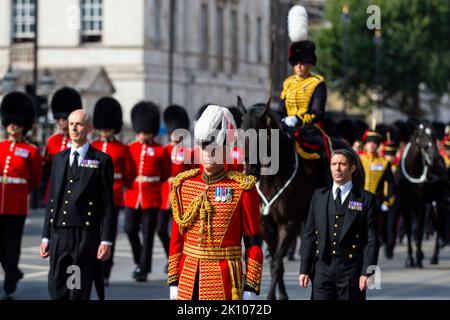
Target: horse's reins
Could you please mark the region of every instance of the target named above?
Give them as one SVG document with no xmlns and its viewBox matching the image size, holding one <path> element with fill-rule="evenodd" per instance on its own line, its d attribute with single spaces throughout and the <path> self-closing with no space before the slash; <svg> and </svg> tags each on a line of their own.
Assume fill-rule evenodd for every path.
<svg viewBox="0 0 450 320">
<path fill-rule="evenodd" d="M 428 172 L 428 164 L 424 161 L 423 160 L 424 169 L 420 177 L 418 178 L 414 178 L 409 175 L 406 170 L 405 163 L 406 158 L 407 154 L 408 153 L 411 146 L 411 142 L 408 142 L 402 155 L 401 162 L 401 169 L 405 177 L 409 182 L 418 184 L 426 181 Z"/>
<path fill-rule="evenodd" d="M 294 147 L 294 152 L 295 164 L 293 173 L 283 186 L 275 195 L 270 201 L 267 199 L 260 189 L 259 184 L 259 180 L 256 184 L 256 187 L 259 194 L 265 205 L 262 214 L 264 216 L 268 215 L 271 206 L 280 196 L 284 191 L 290 184 L 294 178 L 298 170 L 298 158 Z"/>
</svg>

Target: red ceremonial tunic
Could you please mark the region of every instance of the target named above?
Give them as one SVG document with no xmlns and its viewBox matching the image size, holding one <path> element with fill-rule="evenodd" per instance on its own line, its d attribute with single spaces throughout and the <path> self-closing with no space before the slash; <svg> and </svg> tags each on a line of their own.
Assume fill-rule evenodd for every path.
<svg viewBox="0 0 450 320">
<path fill-rule="evenodd" d="M 189 170 L 195 167 L 192 150 L 190 148 L 183 146 L 173 145 L 169 143 L 165 147 L 166 153 L 170 155 L 171 162 L 169 163 L 170 169 L 170 178 L 166 181 L 162 183 L 162 193 L 161 210 L 170 210 L 170 194 L 172 187 L 172 178 L 176 177 L 180 173 L 184 171 Z"/>
<path fill-rule="evenodd" d="M 171 198 L 173 214 L 172 232 L 169 255 L 169 261 L 168 284 L 178 286 L 178 299 L 185 300 L 192 299 L 197 274 L 199 281 L 199 300 L 232 299 L 241 299 L 243 290 L 259 293 L 261 283 L 263 256 L 258 238 L 260 234 L 260 200 L 255 186 L 256 178 L 236 172 L 229 172 L 209 181 L 205 182 L 199 169 L 194 169 L 182 173 L 175 178 Z M 247 245 L 245 249 L 245 270 L 242 261 L 243 252 L 241 246 L 243 238 Z"/>
<path fill-rule="evenodd" d="M 28 201 L 28 194 L 38 186 L 41 180 L 43 160 L 37 147 L 26 142 L 14 142 L 5 140 L 0 143 L 0 167 L 2 170 L 2 175 L 0 178 L 0 215 L 16 215 L 27 216 L 29 204 Z"/>
<path fill-rule="evenodd" d="M 136 169 L 131 155 L 128 146 L 124 144 L 116 139 L 110 141 L 98 140 L 94 141 L 91 145 L 98 150 L 106 153 L 111 156 L 114 168 L 114 182 L 113 186 L 114 198 L 114 205 L 121 208 L 124 204 L 124 187 L 131 185 L 131 184 L 136 177 Z"/>
<path fill-rule="evenodd" d="M 137 177 L 125 191 L 125 206 L 130 208 L 137 209 L 140 207 L 143 209 L 156 208 L 161 208 L 161 183 L 169 178 L 170 174 L 170 156 L 167 152 L 164 147 L 156 143 L 146 144 L 136 141 L 129 144 L 129 148 L 137 174 Z"/>
</svg>

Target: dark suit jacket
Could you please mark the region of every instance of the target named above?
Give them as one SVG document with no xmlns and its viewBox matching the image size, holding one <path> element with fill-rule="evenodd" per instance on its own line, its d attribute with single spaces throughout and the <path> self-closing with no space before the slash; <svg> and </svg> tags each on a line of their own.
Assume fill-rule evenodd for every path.
<svg viewBox="0 0 450 320">
<path fill-rule="evenodd" d="M 81 221 L 88 221 L 89 225 L 84 224 L 83 227 L 88 229 L 101 230 L 101 240 L 113 242 L 113 217 L 114 213 L 113 194 L 113 187 L 114 173 L 112 160 L 110 156 L 89 146 L 84 160 L 97 160 L 99 164 L 98 168 L 79 167 L 81 171 L 80 182 L 72 195 L 75 200 L 76 214 L 80 215 Z M 52 166 L 49 199 L 47 207 L 42 238 L 50 239 L 51 229 L 56 221 L 56 217 L 60 210 L 58 202 L 61 192 L 64 192 L 64 178 L 66 175 L 70 153 L 70 148 L 55 155 Z"/>
<path fill-rule="evenodd" d="M 360 189 L 355 184 L 348 196 L 350 201 L 355 201 L 363 204 L 362 211 L 352 210 L 347 206 L 343 224 L 337 244 L 346 264 L 357 262 L 362 263 L 362 274 L 366 275 L 367 267 L 377 264 L 379 248 L 379 244 L 377 232 L 377 218 L 378 210 L 375 199 L 373 194 Z M 314 264 L 317 259 L 323 259 L 329 255 L 324 252 L 332 248 L 325 248 L 330 238 L 328 224 L 329 215 L 328 210 L 328 201 L 332 188 L 319 188 L 314 192 L 311 203 L 304 232 L 301 243 L 301 262 L 300 273 L 311 274 Z"/>
</svg>

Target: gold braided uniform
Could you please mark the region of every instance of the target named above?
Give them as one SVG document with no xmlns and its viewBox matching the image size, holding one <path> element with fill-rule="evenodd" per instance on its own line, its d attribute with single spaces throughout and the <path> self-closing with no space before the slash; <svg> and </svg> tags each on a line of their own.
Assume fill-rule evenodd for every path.
<svg viewBox="0 0 450 320">
<path fill-rule="evenodd" d="M 394 192 L 393 177 L 390 163 L 385 159 L 381 156 L 377 155 L 372 155 L 365 152 L 360 155 L 361 161 L 364 169 L 365 175 L 364 189 L 374 194 L 378 197 L 380 201 L 387 199 L 388 205 L 394 202 Z M 388 184 L 388 190 L 384 196 L 384 184 L 385 180 Z"/>
<path fill-rule="evenodd" d="M 297 75 L 292 75 L 285 80 L 283 84 L 283 89 L 281 95 L 281 99 L 285 101 L 285 105 L 288 116 L 296 116 L 302 119 L 306 113 L 308 119 L 304 119 L 308 125 L 314 119 L 315 115 L 307 113 L 310 112 L 309 107 L 311 98 L 317 86 L 324 81 L 324 77 L 317 75 L 312 75 L 306 78 L 303 78 Z M 308 117 L 314 117 L 311 119 Z"/>
<path fill-rule="evenodd" d="M 193 169 L 180 174 L 174 179 L 171 200 L 173 215 L 172 234 L 169 255 L 169 261 L 168 284 L 178 286 L 178 300 L 189 300 L 197 297 L 197 293 L 193 289 L 198 287 L 198 300 L 241 300 L 243 291 L 251 291 L 259 293 L 261 284 L 263 256 L 260 245 L 259 197 L 255 187 L 256 178 L 232 171 L 228 172 L 221 171 L 213 176 L 207 176 L 198 169 Z M 243 236 L 246 247 L 246 272 L 243 271 L 241 242 Z"/>
<path fill-rule="evenodd" d="M 443 156 L 445 163 L 445 165 L 447 169 L 450 167 L 450 158 L 445 152 Z"/>
</svg>

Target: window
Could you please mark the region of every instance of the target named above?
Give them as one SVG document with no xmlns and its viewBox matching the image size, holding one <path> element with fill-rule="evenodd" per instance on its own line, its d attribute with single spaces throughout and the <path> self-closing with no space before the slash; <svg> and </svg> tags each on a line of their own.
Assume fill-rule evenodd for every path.
<svg viewBox="0 0 450 320">
<path fill-rule="evenodd" d="M 155 0 L 154 3 L 154 16 L 153 23 L 154 21 L 153 29 L 152 46 L 155 48 L 159 48 L 161 43 L 161 0 Z"/>
<path fill-rule="evenodd" d="M 238 38 L 239 32 L 238 27 L 238 15 L 236 10 L 232 10 L 231 15 L 231 31 L 232 39 L 231 46 L 232 66 L 232 70 L 233 72 L 237 72 L 238 68 L 239 58 L 239 47 Z"/>
<path fill-rule="evenodd" d="M 250 59 L 250 23 L 248 14 L 246 14 L 244 19 L 245 27 L 245 58 L 248 62 Z"/>
<path fill-rule="evenodd" d="M 102 0 L 81 0 L 81 42 L 100 42 L 102 34 Z"/>
<path fill-rule="evenodd" d="M 217 68 L 219 72 L 224 70 L 224 65 L 224 13 L 223 5 L 219 4 L 217 7 L 217 20 L 216 24 L 217 32 L 216 31 L 217 38 L 216 36 L 217 42 Z"/>
<path fill-rule="evenodd" d="M 263 59 L 262 44 L 262 19 L 263 18 L 259 17 L 257 19 L 257 36 L 256 40 L 257 52 L 257 61 L 258 63 L 262 63 Z"/>
<path fill-rule="evenodd" d="M 203 3 L 201 7 L 200 36 L 200 47 L 201 51 L 200 68 L 204 70 L 208 69 L 208 64 L 209 44 L 209 35 L 208 12 L 208 5 L 207 3 Z"/>
<path fill-rule="evenodd" d="M 35 19 L 36 9 L 36 0 L 14 0 L 13 3 L 13 35 L 12 33 L 13 42 L 17 43 L 22 42 L 27 42 L 34 41 L 35 35 L 35 31 L 36 23 Z"/>
</svg>

